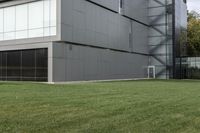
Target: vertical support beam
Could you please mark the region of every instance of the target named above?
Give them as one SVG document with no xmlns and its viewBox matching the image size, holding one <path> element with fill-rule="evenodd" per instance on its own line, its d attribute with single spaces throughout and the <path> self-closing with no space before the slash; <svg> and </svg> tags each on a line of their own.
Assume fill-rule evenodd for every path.
<svg viewBox="0 0 200 133">
<path fill-rule="evenodd" d="M 48 51 L 48 81 L 49 83 L 53 83 L 54 82 L 53 77 L 53 44 L 51 44 L 53 43 L 49 44 Z"/>
<path fill-rule="evenodd" d="M 172 34 L 173 38 L 173 58 L 172 56 L 173 60 L 173 78 L 176 78 L 176 47 L 175 42 L 176 44 L 175 35 L 176 37 L 175 32 L 175 26 L 176 28 L 175 23 L 175 0 L 172 0 L 173 11 L 172 14 L 172 20 L 173 34 L 172 32 L 173 36 Z"/>
</svg>

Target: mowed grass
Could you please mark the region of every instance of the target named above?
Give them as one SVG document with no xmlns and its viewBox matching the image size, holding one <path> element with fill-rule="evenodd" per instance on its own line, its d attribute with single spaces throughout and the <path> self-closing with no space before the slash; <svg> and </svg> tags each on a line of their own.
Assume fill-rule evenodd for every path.
<svg viewBox="0 0 200 133">
<path fill-rule="evenodd" d="M 89 133 L 200 133 L 200 81 L 178 81 L 174 80 L 170 81 L 158 80 L 144 80 L 142 81 L 105 82 L 103 83 L 87 83 L 79 84 L 57 85 L 37 84 L 29 83 L 0 83 L 0 133 L 74 133 L 78 132 Z"/>
</svg>

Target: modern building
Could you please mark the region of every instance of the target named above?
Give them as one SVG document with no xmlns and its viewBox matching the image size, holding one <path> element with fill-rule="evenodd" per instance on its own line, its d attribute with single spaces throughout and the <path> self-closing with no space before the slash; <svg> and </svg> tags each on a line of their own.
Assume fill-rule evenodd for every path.
<svg viewBox="0 0 200 133">
<path fill-rule="evenodd" d="M 187 22 L 187 9 L 185 0 L 0 0 L 0 80 L 5 81 L 42 81 L 55 82 L 76 81 L 95 80 L 118 79 L 145 78 L 152 76 L 159 78 L 177 78 L 177 61 L 180 55 L 179 50 L 185 48 L 181 45 L 186 41 L 181 41 L 182 33 L 185 31 Z"/>
</svg>

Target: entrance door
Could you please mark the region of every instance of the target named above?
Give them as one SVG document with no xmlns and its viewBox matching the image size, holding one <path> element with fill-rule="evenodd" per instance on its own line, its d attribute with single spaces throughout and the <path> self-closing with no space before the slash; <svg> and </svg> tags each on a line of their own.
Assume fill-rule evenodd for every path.
<svg viewBox="0 0 200 133">
<path fill-rule="evenodd" d="M 148 66 L 148 78 L 156 78 L 155 71 L 155 66 Z"/>
</svg>

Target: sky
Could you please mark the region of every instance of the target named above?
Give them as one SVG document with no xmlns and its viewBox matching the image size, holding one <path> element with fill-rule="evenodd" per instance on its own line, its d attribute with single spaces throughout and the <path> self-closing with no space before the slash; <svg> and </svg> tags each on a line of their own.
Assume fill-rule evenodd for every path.
<svg viewBox="0 0 200 133">
<path fill-rule="evenodd" d="M 189 11 L 194 10 L 200 13 L 200 0 L 187 0 L 188 5 L 188 9 Z"/>
</svg>

